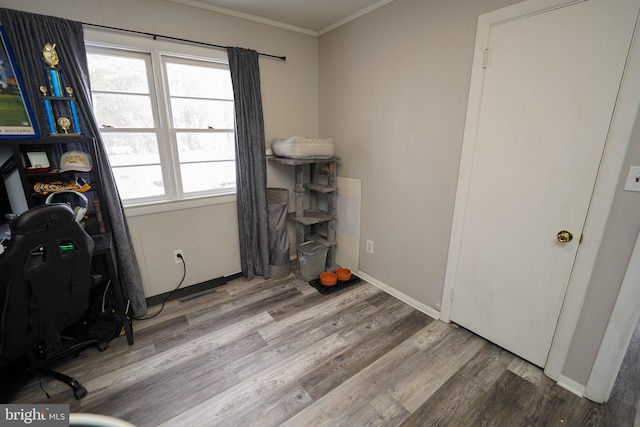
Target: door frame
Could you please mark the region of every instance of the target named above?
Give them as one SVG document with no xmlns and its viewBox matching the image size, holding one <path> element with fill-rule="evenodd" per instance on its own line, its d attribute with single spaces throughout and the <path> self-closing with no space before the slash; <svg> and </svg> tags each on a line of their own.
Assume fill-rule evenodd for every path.
<svg viewBox="0 0 640 427">
<path fill-rule="evenodd" d="M 634 33 L 611 123 L 584 228 L 584 235 L 588 236 L 579 247 L 555 333 L 544 370 L 546 375 L 560 383 L 566 382 L 574 393 L 582 394 L 584 387 L 573 382 L 562 375 L 564 365 L 583 305 L 593 269 L 603 237 L 608 216 L 610 211 L 640 103 L 640 80 L 632 78 L 640 73 L 640 43 Z M 441 306 L 440 319 L 450 323 L 453 290 L 456 280 L 467 197 L 469 193 L 474 152 L 480 110 L 484 72 L 483 63 L 491 26 L 529 15 L 548 11 L 589 0 L 529 0 L 479 16 L 475 43 L 466 119 L 450 239 Z M 640 260 L 631 259 L 628 269 L 632 268 L 632 262 L 640 264 Z M 606 385 L 589 384 L 597 389 Z"/>
<path fill-rule="evenodd" d="M 584 390 L 584 396 L 596 402 L 604 402 L 608 400 L 634 332 L 640 318 L 640 288 L 638 284 L 640 280 L 640 236 L 636 240 L 629 265 L 627 269 L 597 356 L 590 376 Z"/>
</svg>

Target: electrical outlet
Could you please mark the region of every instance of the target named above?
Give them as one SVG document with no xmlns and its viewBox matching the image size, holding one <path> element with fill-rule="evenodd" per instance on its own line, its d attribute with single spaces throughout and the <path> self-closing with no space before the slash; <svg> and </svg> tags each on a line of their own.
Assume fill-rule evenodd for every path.
<svg viewBox="0 0 640 427">
<path fill-rule="evenodd" d="M 174 259 L 176 264 L 179 264 L 183 262 L 183 259 L 181 258 L 182 257 L 184 257 L 183 250 L 184 249 L 178 249 L 173 251 Z M 178 255 L 182 256 L 181 257 L 180 258 Z"/>
<path fill-rule="evenodd" d="M 640 192 L 640 166 L 631 166 L 625 183 L 624 190 L 627 191 L 631 191 Z"/>
<path fill-rule="evenodd" d="M 366 251 L 370 253 L 373 253 L 373 241 L 371 240 L 366 240 Z"/>
</svg>

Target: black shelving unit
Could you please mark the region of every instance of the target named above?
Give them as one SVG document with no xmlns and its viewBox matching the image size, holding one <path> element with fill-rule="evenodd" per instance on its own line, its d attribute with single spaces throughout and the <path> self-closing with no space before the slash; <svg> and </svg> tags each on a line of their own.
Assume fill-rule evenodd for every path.
<svg viewBox="0 0 640 427">
<path fill-rule="evenodd" d="M 90 188 L 85 188 L 80 191 L 88 200 L 87 213 L 82 221 L 88 234 L 92 236 L 95 243 L 93 267 L 103 276 L 103 280 L 111 281 L 115 294 L 119 317 L 124 328 L 129 344 L 133 344 L 133 332 L 117 271 L 111 227 L 108 215 L 101 215 L 106 206 L 103 206 L 104 196 L 102 186 L 102 172 L 97 159 L 96 139 L 78 134 L 57 134 L 39 139 L 20 139 L 2 140 L 1 144 L 10 144 L 28 207 L 30 208 L 44 204 L 48 195 L 35 190 L 35 186 L 40 184 L 49 185 L 59 183 L 86 183 Z M 92 163 L 92 168 L 89 172 L 73 171 L 60 172 L 60 161 L 63 154 L 69 151 L 81 151 L 88 154 Z M 45 153 L 50 166 L 38 168 L 30 162 L 28 153 Z"/>
</svg>

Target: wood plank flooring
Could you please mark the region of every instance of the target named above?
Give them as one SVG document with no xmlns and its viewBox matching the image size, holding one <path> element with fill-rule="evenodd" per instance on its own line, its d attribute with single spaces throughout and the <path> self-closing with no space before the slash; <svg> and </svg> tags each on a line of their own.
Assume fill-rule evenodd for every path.
<svg viewBox="0 0 640 427">
<path fill-rule="evenodd" d="M 462 328 L 434 320 L 365 282 L 324 297 L 303 281 L 292 276 L 278 281 L 249 282 L 242 278 L 196 296 L 169 303 L 158 317 L 134 323 L 135 344 L 129 347 L 124 336 L 114 340 L 103 354 L 89 349 L 75 359 L 60 364 L 57 370 L 75 376 L 90 392 L 82 401 L 76 401 L 68 387 L 44 377 L 41 385 L 52 395 L 48 401 L 35 379 L 17 394 L 12 403 L 69 403 L 71 411 L 106 414 L 127 420 L 139 426 L 534 426 L 634 426 L 637 410 L 639 382 L 632 380 L 617 401 L 602 406 L 576 396 L 552 383 L 539 369 Z M 624 371 L 632 378 L 640 379 L 640 372 Z"/>
</svg>

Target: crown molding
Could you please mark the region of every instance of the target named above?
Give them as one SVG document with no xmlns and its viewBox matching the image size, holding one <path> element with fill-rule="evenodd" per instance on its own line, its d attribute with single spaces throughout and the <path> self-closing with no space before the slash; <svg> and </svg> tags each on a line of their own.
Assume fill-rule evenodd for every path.
<svg viewBox="0 0 640 427">
<path fill-rule="evenodd" d="M 317 32 L 318 37 L 319 36 L 324 34 L 350 22 L 375 10 L 395 1 L 393 0 L 381 0 L 379 1 L 344 18 L 324 28 Z"/>
<path fill-rule="evenodd" d="M 248 20 L 255 22 L 309 35 L 317 37 L 352 21 L 394 1 L 395 0 L 381 0 L 330 25 L 318 31 L 313 30 L 285 23 L 230 9 L 213 5 L 197 0 L 168 0 L 174 3 L 181 4 L 211 11 Z"/>
<path fill-rule="evenodd" d="M 317 37 L 319 35 L 317 31 L 312 30 L 261 17 L 234 10 L 212 5 L 198 0 L 168 0 L 171 2 L 191 6 L 215 12 L 248 20 L 284 29 Z"/>
</svg>

